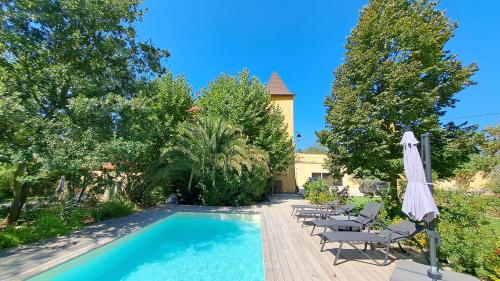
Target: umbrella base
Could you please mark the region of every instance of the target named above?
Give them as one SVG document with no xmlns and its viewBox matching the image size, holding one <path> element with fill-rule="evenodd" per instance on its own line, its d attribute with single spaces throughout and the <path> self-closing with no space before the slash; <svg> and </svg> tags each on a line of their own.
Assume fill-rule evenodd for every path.
<svg viewBox="0 0 500 281">
<path fill-rule="evenodd" d="M 435 272 L 434 272 L 430 269 L 428 269 L 427 274 L 427 276 L 433 280 L 443 280 L 442 277 L 443 277 L 443 273 L 439 271 Z"/>
</svg>

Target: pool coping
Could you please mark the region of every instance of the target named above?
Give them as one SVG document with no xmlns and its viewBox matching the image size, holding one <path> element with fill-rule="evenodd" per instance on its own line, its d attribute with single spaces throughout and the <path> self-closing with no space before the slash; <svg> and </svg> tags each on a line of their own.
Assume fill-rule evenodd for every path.
<svg viewBox="0 0 500 281">
<path fill-rule="evenodd" d="M 262 209 L 258 206 L 236 207 L 219 207 L 203 206 L 181 205 L 164 205 L 157 207 L 151 208 L 128 216 L 109 220 L 86 226 L 82 229 L 63 236 L 44 240 L 31 244 L 4 250 L 0 250 L 0 280 L 17 280 L 30 278 L 49 269 L 75 258 L 107 244 L 115 240 L 152 224 L 169 216 L 177 212 L 192 212 L 240 214 L 260 214 Z"/>
</svg>

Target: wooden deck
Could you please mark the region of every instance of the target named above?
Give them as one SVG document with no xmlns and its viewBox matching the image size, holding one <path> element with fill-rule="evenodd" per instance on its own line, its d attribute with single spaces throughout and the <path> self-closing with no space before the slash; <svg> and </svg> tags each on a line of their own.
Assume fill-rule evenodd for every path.
<svg viewBox="0 0 500 281">
<path fill-rule="evenodd" d="M 385 266 L 379 266 L 365 256 L 348 246 L 344 246 L 337 265 L 333 265 L 335 251 L 338 243 L 328 243 L 325 252 L 320 252 L 321 245 L 319 237 L 310 235 L 311 227 L 303 227 L 292 218 L 290 205 L 308 203 L 292 195 L 275 195 L 269 204 L 263 205 L 261 211 L 263 219 L 262 225 L 266 280 L 270 281 L 279 280 L 287 280 L 305 281 L 312 280 L 346 280 L 367 281 L 388 280 L 395 266 L 391 263 Z M 375 251 L 375 257 L 380 258 L 379 262 L 383 262 L 383 254 Z M 401 254 L 397 254 L 397 259 L 409 258 Z M 391 257 L 396 258 L 393 251 Z"/>
<path fill-rule="evenodd" d="M 294 195 L 276 195 L 269 203 L 247 208 L 228 208 L 185 206 L 175 206 L 171 205 L 152 209 L 126 217 L 108 221 L 87 227 L 70 235 L 43 241 L 30 245 L 6 251 L 0 251 L 0 280 L 20 280 L 32 276 L 134 231 L 178 211 L 217 212 L 242 213 L 260 213 L 261 217 L 263 249 L 266 281 L 281 280 L 293 280 L 297 281 L 318 280 L 347 280 L 364 281 L 389 280 L 390 275 L 394 268 L 394 263 L 384 266 L 379 266 L 352 249 L 344 247 L 339 264 L 333 266 L 335 244 L 329 243 L 326 251 L 320 252 L 319 236 L 310 236 L 310 227 L 303 227 L 291 217 L 291 204 L 306 203 Z M 345 262 L 343 258 L 358 259 Z"/>
</svg>

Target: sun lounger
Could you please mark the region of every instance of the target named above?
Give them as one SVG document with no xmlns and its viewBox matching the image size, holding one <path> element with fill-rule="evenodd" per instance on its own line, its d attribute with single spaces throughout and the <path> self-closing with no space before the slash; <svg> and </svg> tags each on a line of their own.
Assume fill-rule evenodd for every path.
<svg viewBox="0 0 500 281">
<path fill-rule="evenodd" d="M 388 263 L 388 259 L 391 243 L 398 243 L 399 247 L 402 249 L 400 242 L 406 240 L 411 239 L 417 242 L 417 244 L 421 247 L 420 243 L 413 236 L 422 231 L 424 227 L 409 221 L 404 221 L 397 224 L 390 225 L 390 226 L 378 233 L 339 231 L 325 232 L 320 234 L 321 240 L 323 244 L 321 250 L 322 252 L 327 242 L 336 242 L 340 243 L 335 255 L 334 265 L 336 265 L 344 244 L 348 244 L 379 265 L 385 265 Z M 366 250 L 368 243 L 372 244 L 377 243 L 383 245 L 385 249 L 384 254 L 384 262 L 382 263 L 377 262 L 374 258 L 367 254 Z M 356 243 L 365 243 L 363 251 L 357 247 L 356 247 Z"/>
<path fill-rule="evenodd" d="M 344 230 L 351 231 L 360 231 L 365 228 L 369 227 L 375 220 L 381 208 L 381 203 L 373 202 L 368 202 L 360 212 L 358 216 L 354 218 L 345 220 L 341 220 L 333 218 L 329 219 L 319 220 L 313 220 L 306 223 L 313 226 L 311 233 L 312 236 L 316 227 L 324 227 L 325 231 L 329 228 L 336 231 L 340 231 Z"/>
<path fill-rule="evenodd" d="M 309 204 L 297 205 L 291 205 L 292 209 L 292 215 L 294 215 L 296 214 L 298 210 L 303 210 L 307 209 L 314 210 L 332 210 L 336 208 L 339 203 L 339 200 L 335 200 L 323 205 L 313 205 Z"/>
<path fill-rule="evenodd" d="M 350 214 L 350 212 L 355 208 L 355 204 L 349 203 L 332 210 L 299 210 L 296 215 L 297 219 L 297 223 L 302 217 L 303 221 L 302 226 L 306 221 L 306 219 L 311 218 L 325 218 L 338 215 L 341 214 Z"/>
</svg>

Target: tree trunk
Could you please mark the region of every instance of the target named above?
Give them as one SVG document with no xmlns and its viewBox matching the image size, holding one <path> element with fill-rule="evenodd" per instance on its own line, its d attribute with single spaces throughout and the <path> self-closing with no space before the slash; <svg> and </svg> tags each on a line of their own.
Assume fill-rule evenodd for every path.
<svg viewBox="0 0 500 281">
<path fill-rule="evenodd" d="M 215 169 L 213 169 L 211 174 L 212 188 L 210 194 L 209 192 L 210 196 L 212 202 L 209 204 L 215 204 L 216 200 L 217 197 L 214 197 L 214 194 L 219 194 L 215 192 L 216 188 L 216 174 Z"/>
<path fill-rule="evenodd" d="M 388 180 L 390 185 L 390 195 L 392 199 L 394 202 L 398 202 L 399 201 L 398 192 L 397 183 L 398 177 L 396 176 L 397 177 L 392 177 Z"/>
<path fill-rule="evenodd" d="M 212 191 L 215 191 L 216 189 L 216 175 L 215 168 L 212 172 L 211 176 L 212 186 Z"/>
<path fill-rule="evenodd" d="M 194 172 L 194 171 L 192 168 L 188 184 L 188 189 L 189 193 L 191 191 L 192 183 Z"/>
<path fill-rule="evenodd" d="M 18 165 L 17 169 L 14 176 L 14 181 L 13 185 L 14 193 L 13 199 L 11 205 L 10 211 L 6 219 L 6 223 L 10 225 L 17 221 L 20 216 L 22 208 L 26 201 L 28 195 L 29 187 L 27 184 L 23 184 L 19 179 L 22 175 L 23 176 L 26 170 L 26 164 L 23 163 Z"/>
</svg>

